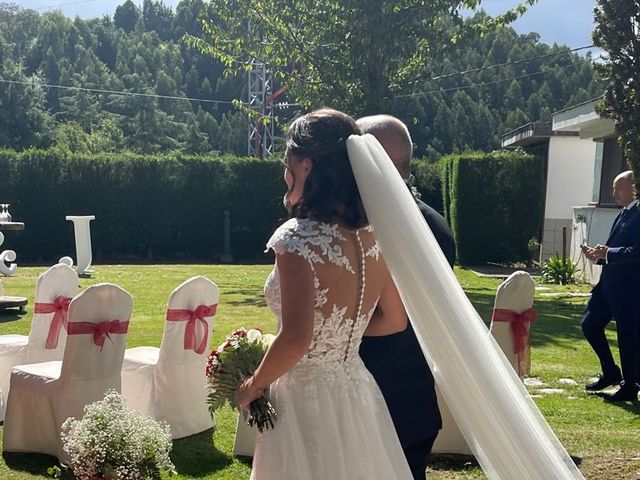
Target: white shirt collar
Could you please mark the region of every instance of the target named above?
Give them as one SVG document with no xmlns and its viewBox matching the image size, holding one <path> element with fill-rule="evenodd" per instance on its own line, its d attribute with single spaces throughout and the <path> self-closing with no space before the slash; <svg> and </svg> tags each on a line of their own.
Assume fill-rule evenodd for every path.
<svg viewBox="0 0 640 480">
<path fill-rule="evenodd" d="M 624 209 L 629 210 L 630 210 L 636 205 L 637 201 L 635 199 L 627 205 Z"/>
</svg>

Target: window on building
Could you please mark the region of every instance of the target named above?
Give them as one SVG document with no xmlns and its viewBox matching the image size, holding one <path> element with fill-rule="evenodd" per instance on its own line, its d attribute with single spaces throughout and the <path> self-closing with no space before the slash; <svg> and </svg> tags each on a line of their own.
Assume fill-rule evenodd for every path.
<svg viewBox="0 0 640 480">
<path fill-rule="evenodd" d="M 598 206 L 617 206 L 613 196 L 612 187 L 613 181 L 618 174 L 628 169 L 623 157 L 622 150 L 615 138 L 604 139 L 602 153 L 602 157 L 599 199 Z"/>
</svg>

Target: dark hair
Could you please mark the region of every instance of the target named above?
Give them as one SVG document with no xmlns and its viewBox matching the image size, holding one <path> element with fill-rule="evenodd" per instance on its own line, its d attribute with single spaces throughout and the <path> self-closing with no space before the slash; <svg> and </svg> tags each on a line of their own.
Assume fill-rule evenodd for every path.
<svg viewBox="0 0 640 480">
<path fill-rule="evenodd" d="M 289 166 L 294 160 L 290 157 L 309 158 L 312 162 L 312 168 L 305 182 L 302 197 L 297 204 L 288 207 L 291 217 L 308 218 L 325 222 L 338 222 L 353 228 L 359 228 L 368 224 L 368 222 L 352 170 L 347 151 L 346 141 L 350 135 L 361 135 L 360 129 L 353 118 L 342 112 L 333 109 L 323 108 L 299 117 L 292 122 L 287 134 L 285 161 Z"/>
</svg>

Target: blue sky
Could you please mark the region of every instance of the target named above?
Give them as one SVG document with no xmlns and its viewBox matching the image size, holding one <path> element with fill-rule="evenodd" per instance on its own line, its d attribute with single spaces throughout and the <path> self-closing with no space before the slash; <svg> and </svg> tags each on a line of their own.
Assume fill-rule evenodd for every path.
<svg viewBox="0 0 640 480">
<path fill-rule="evenodd" d="M 595 7 L 595 0 L 539 0 L 535 6 L 529 8 L 528 12 L 511 26 L 520 33 L 535 32 L 539 33 L 543 42 L 551 44 L 555 43 L 567 45 L 571 47 L 577 47 L 591 44 L 591 32 L 593 28 L 593 11 Z M 519 0 L 483 0 L 483 7 L 490 15 L 494 15 L 513 7 L 518 4 Z"/>
<path fill-rule="evenodd" d="M 539 0 L 538 4 L 534 6 L 520 19 L 512 26 L 520 33 L 538 32 L 541 36 L 541 40 L 546 43 L 557 43 L 577 47 L 591 44 L 591 31 L 593 27 L 593 9 L 595 5 L 595 0 Z M 117 5 L 121 4 L 125 0 L 12 0 L 16 3 L 27 8 L 34 8 L 41 12 L 55 6 L 69 16 L 79 15 L 84 18 L 99 16 L 106 14 L 112 15 Z M 495 15 L 518 4 L 520 0 L 483 0 L 482 6 L 490 14 Z M 179 0 L 164 0 L 165 4 L 175 8 Z M 140 5 L 143 0 L 133 0 Z"/>
</svg>

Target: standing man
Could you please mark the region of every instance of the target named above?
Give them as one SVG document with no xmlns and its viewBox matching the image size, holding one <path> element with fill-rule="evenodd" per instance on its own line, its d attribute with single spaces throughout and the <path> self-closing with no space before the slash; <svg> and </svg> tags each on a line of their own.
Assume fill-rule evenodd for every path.
<svg viewBox="0 0 640 480">
<path fill-rule="evenodd" d="M 603 265 L 600 280 L 593 290 L 582 321 L 582 329 L 586 338 L 598 357 L 602 368 L 602 374 L 598 380 L 585 386 L 587 391 L 597 391 L 616 384 L 620 384 L 620 390 L 604 399 L 612 402 L 637 400 L 640 363 L 640 292 L 638 288 L 640 281 L 640 211 L 635 195 L 633 171 L 625 171 L 617 176 L 613 183 L 613 194 L 617 204 L 623 208 L 615 219 L 606 244 L 593 247 L 583 246 L 582 251 L 587 258 Z M 616 322 L 618 344 L 622 371 L 615 363 L 604 332 L 606 326 L 613 317 Z"/>
<path fill-rule="evenodd" d="M 376 311 L 372 319 L 374 329 L 368 329 L 363 338 L 360 350 L 361 357 L 381 389 L 389 410 L 402 447 L 415 480 L 424 480 L 428 456 L 439 431 L 443 425 L 438 406 L 433 376 L 406 315 L 398 322 L 385 321 L 384 312 Z M 395 117 L 384 115 L 362 117 L 357 122 L 362 131 L 374 135 L 381 144 L 406 182 L 410 177 L 410 164 L 413 147 L 409 132 L 405 124 Z M 417 198 L 417 204 L 452 267 L 455 260 L 455 245 L 451 231 L 444 218 L 436 211 Z"/>
</svg>

